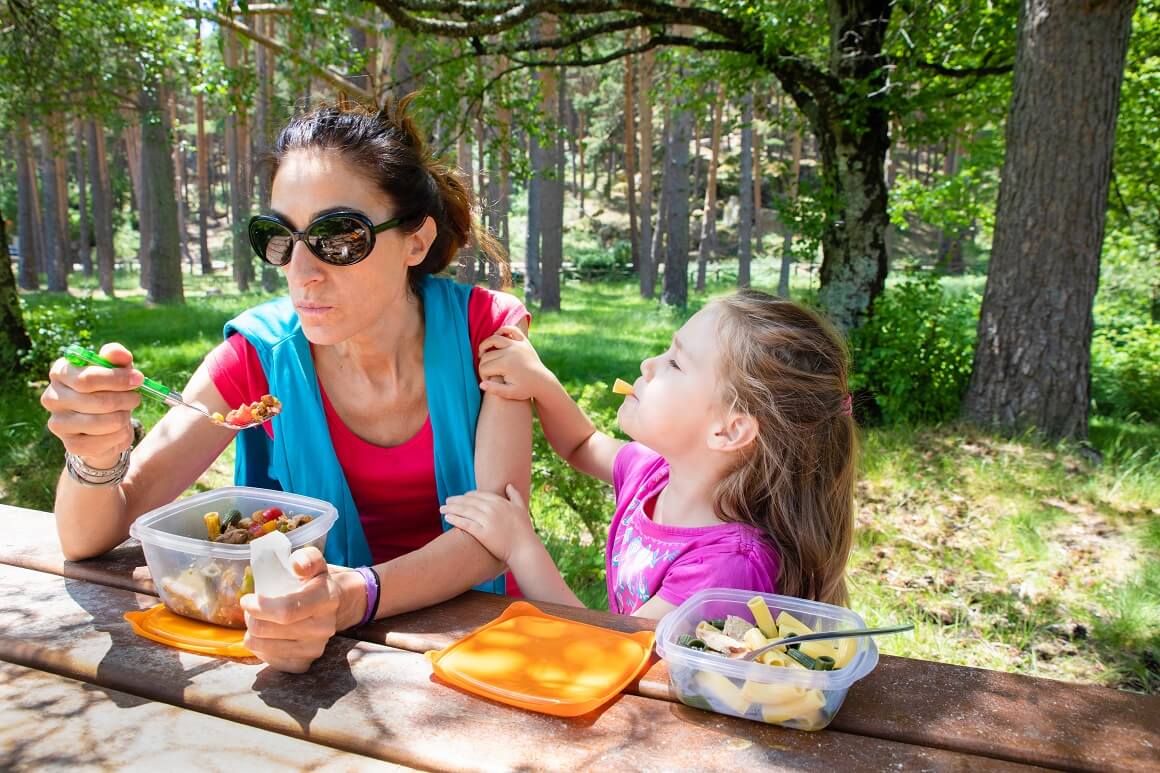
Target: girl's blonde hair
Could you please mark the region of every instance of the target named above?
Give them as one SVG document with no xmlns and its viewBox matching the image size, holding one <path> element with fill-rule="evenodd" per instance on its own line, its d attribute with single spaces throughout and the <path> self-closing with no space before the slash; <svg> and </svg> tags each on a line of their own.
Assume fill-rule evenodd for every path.
<svg viewBox="0 0 1160 773">
<path fill-rule="evenodd" d="M 845 570 L 853 539 L 853 494 L 857 448 L 857 427 L 850 413 L 847 350 L 838 332 L 817 314 L 791 302 L 750 289 L 714 302 L 721 312 L 721 378 L 726 406 L 756 418 L 758 434 L 736 467 L 717 485 L 714 494 L 717 515 L 724 520 L 744 522 L 758 528 L 772 540 L 780 559 L 778 593 L 842 605 L 848 604 Z"/>
</svg>

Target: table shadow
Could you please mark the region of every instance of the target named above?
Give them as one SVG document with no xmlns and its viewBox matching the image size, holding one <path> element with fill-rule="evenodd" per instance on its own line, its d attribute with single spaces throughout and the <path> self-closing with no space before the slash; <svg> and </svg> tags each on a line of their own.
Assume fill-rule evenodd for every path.
<svg viewBox="0 0 1160 773">
<path fill-rule="evenodd" d="M 303 674 L 286 673 L 268 666 L 258 673 L 251 687 L 262 702 L 271 708 L 284 712 L 297 722 L 303 735 L 309 735 L 310 724 L 320 710 L 331 708 L 336 702 L 356 689 L 357 682 L 351 670 L 348 655 L 350 651 L 359 645 L 359 641 L 335 635 L 329 642 L 322 656 Z"/>
</svg>

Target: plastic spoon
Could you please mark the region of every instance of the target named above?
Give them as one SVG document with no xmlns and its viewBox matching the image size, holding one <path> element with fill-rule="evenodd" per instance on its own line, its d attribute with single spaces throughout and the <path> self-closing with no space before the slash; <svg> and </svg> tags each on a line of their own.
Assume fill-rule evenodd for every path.
<svg viewBox="0 0 1160 773">
<path fill-rule="evenodd" d="M 881 635 L 896 633 L 914 629 L 913 623 L 896 626 L 880 628 L 851 629 L 836 631 L 811 633 L 789 637 L 770 642 L 756 650 L 744 654 L 735 659 L 746 661 L 752 661 L 764 653 L 774 648 L 802 642 L 866 636 Z"/>
<path fill-rule="evenodd" d="M 259 425 L 263 421 L 254 421 L 244 424 L 234 424 L 220 421 L 204 407 L 188 401 L 178 392 L 146 376 L 142 385 L 136 389 L 141 394 L 169 405 L 179 405 L 193 410 L 203 415 L 215 424 L 229 429 L 240 430 Z M 65 348 L 64 355 L 74 365 L 81 366 L 90 365 L 111 368 L 119 367 L 92 351 L 73 343 Z"/>
</svg>

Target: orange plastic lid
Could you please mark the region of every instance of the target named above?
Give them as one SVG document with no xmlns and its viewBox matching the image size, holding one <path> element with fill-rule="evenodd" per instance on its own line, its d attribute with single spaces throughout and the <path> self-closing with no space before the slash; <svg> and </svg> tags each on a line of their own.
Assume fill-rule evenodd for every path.
<svg viewBox="0 0 1160 773">
<path fill-rule="evenodd" d="M 577 716 L 592 710 L 616 696 L 648 666 L 655 635 L 651 630 L 626 634 L 549 615 L 526 602 L 514 602 L 501 616 L 444 649 L 426 653 L 438 677 L 464 690 L 517 707 L 558 716 Z"/>
<path fill-rule="evenodd" d="M 131 625 L 135 633 L 145 638 L 173 647 L 196 653 L 230 657 L 253 657 L 252 653 L 241 643 L 247 631 L 219 626 L 175 614 L 166 608 L 164 604 L 158 604 L 148 609 L 125 612 L 124 617 Z"/>
</svg>

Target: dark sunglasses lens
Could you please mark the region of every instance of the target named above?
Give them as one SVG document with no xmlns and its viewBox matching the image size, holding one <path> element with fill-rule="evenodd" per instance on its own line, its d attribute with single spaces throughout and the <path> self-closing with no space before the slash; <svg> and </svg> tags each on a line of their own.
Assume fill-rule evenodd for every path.
<svg viewBox="0 0 1160 773">
<path fill-rule="evenodd" d="M 286 228 L 275 222 L 267 220 L 255 220 L 250 225 L 249 233 L 252 245 L 261 259 L 275 266 L 285 265 L 290 259 L 293 243 L 293 236 Z"/>
<path fill-rule="evenodd" d="M 307 243 L 315 254 L 322 260 L 337 265 L 348 265 L 364 259 L 370 251 L 372 234 L 369 228 L 357 218 L 344 215 L 337 215 L 319 220 L 311 225 L 306 235 Z"/>
</svg>

